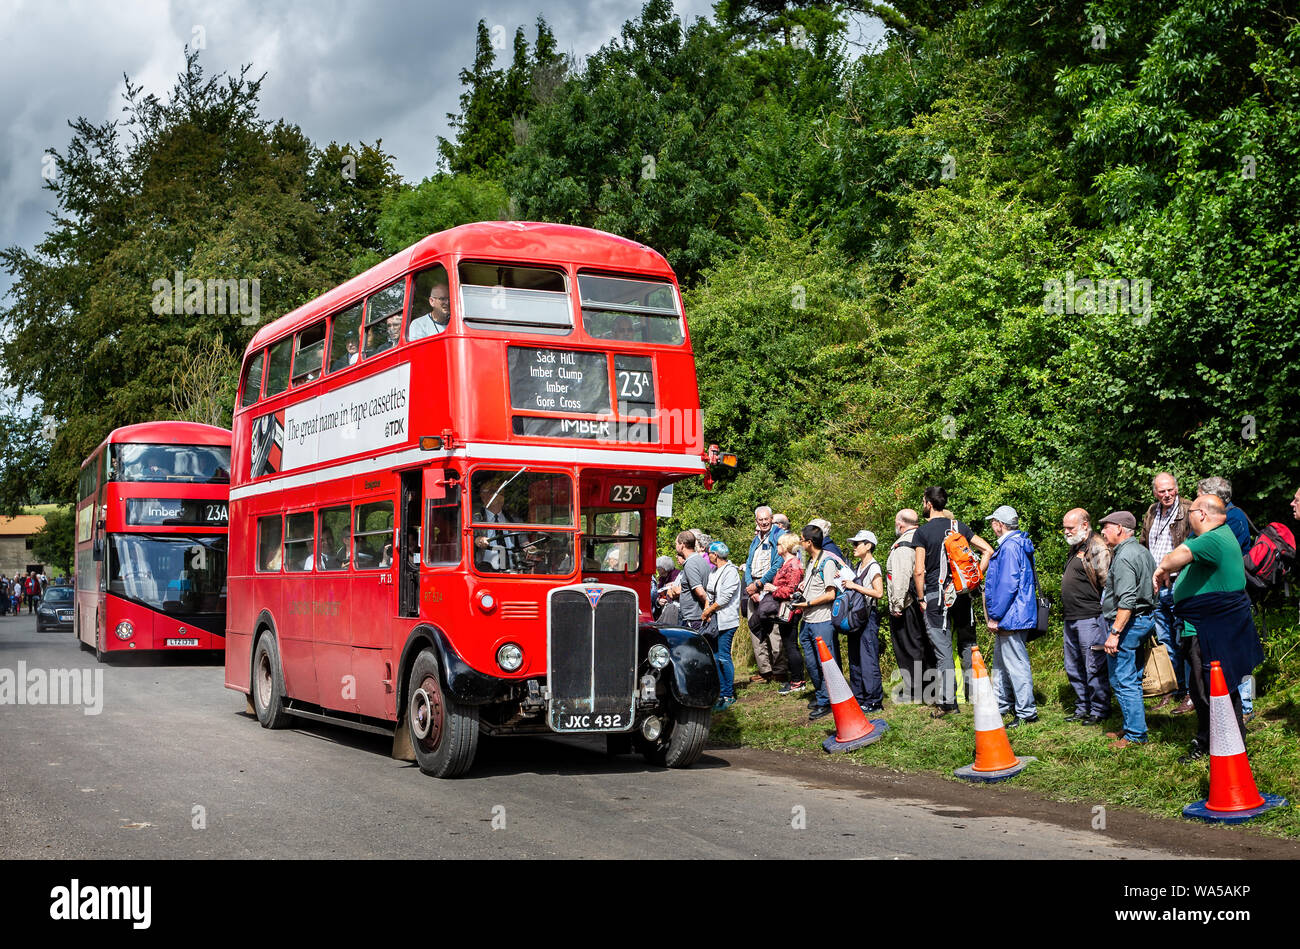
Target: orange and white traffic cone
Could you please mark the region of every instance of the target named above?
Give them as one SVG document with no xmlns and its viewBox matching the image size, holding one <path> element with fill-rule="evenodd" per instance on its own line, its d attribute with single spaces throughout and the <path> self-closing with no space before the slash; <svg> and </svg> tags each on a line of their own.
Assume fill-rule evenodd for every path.
<svg viewBox="0 0 1300 949">
<path fill-rule="evenodd" d="M 1241 823 L 1288 802 L 1278 795 L 1260 794 L 1255 783 L 1220 662 L 1212 661 L 1210 665 L 1210 739 L 1209 744 L 1210 766 L 1210 790 L 1208 798 L 1186 806 L 1182 812 L 1185 817 L 1211 822 Z"/>
<path fill-rule="evenodd" d="M 978 647 L 973 647 L 971 654 L 973 673 L 973 695 L 975 742 L 975 759 L 972 764 L 955 770 L 953 774 L 966 780 L 991 783 L 1007 779 L 1020 773 L 1028 764 L 1038 759 L 1031 757 L 1017 758 L 1012 751 L 988 674 Z"/>
<path fill-rule="evenodd" d="M 824 751 L 835 753 L 854 750 L 878 741 L 890 728 L 884 719 L 868 720 L 851 691 L 830 651 L 821 637 L 817 636 L 815 640 L 836 726 L 836 735 L 828 737 L 823 744 Z"/>
</svg>

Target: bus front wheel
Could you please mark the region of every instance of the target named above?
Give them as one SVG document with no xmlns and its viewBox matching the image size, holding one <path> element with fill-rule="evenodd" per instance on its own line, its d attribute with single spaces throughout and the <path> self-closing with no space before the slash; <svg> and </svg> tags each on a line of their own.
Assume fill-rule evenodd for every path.
<svg viewBox="0 0 1300 949">
<path fill-rule="evenodd" d="M 274 634 L 268 631 L 259 638 L 254 654 L 251 689 L 255 714 L 263 728 L 278 729 L 287 727 L 290 717 L 284 705 L 284 688 L 282 671 Z"/>
<path fill-rule="evenodd" d="M 430 649 L 425 649 L 415 658 L 408 681 L 406 724 L 420 770 L 426 774 L 442 778 L 455 777 L 465 773 L 471 766 L 476 752 L 479 734 L 479 711 L 477 707 L 461 704 L 451 697 L 442 686 L 436 654 Z"/>
<path fill-rule="evenodd" d="M 679 706 L 669 721 L 670 727 L 653 742 L 639 739 L 642 753 L 646 761 L 655 765 L 671 768 L 685 768 L 695 763 L 702 754 L 709 732 L 711 717 L 711 709 Z"/>
</svg>

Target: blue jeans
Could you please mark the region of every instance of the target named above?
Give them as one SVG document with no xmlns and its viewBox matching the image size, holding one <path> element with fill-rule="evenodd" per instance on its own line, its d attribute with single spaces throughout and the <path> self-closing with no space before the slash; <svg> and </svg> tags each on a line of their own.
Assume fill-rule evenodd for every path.
<svg viewBox="0 0 1300 949">
<path fill-rule="evenodd" d="M 1087 715 L 1104 717 L 1109 713 L 1110 693 L 1105 652 L 1092 649 L 1093 645 L 1102 646 L 1108 634 L 1108 628 L 1101 617 L 1065 621 L 1063 639 L 1065 669 L 1069 683 L 1075 695 L 1075 713 L 1080 716 Z"/>
<path fill-rule="evenodd" d="M 1013 710 L 1018 718 L 1029 718 L 1037 714 L 1033 691 L 1032 676 L 1024 630 L 1007 633 L 998 631 L 995 637 L 994 657 L 991 678 L 1001 714 L 1007 714 Z"/>
<path fill-rule="evenodd" d="M 720 696 L 724 698 L 734 698 L 734 665 L 732 657 L 732 641 L 738 627 L 720 631 L 715 652 L 715 658 L 720 685 Z"/>
<path fill-rule="evenodd" d="M 799 640 L 808 676 L 816 691 L 814 704 L 819 707 L 828 707 L 830 702 L 822 671 L 821 663 L 814 637 L 820 636 L 832 652 L 837 666 L 839 662 L 838 644 L 835 636 L 832 621 L 816 623 L 804 622 L 800 631 Z"/>
<path fill-rule="evenodd" d="M 1172 587 L 1161 588 L 1159 599 L 1152 616 L 1158 641 L 1166 647 L 1172 666 L 1175 671 L 1177 683 L 1176 698 L 1185 697 L 1187 687 L 1185 665 L 1180 655 L 1180 644 L 1183 622 L 1174 615 Z"/>
<path fill-rule="evenodd" d="M 1143 669 L 1137 665 L 1137 651 L 1141 643 L 1152 631 L 1155 623 L 1152 615 L 1132 617 L 1129 624 L 1121 636 L 1117 654 L 1107 657 L 1110 684 L 1120 709 L 1123 721 L 1123 737 L 1132 742 L 1146 743 L 1147 731 L 1142 690 Z"/>
</svg>

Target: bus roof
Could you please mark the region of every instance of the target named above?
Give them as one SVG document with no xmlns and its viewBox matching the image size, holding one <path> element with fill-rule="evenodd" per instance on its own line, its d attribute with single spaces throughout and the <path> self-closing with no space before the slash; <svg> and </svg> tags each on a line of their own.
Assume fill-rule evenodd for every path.
<svg viewBox="0 0 1300 949">
<path fill-rule="evenodd" d="M 253 336 L 245 353 L 250 352 L 387 284 L 411 270 L 421 269 L 448 255 L 456 260 L 481 258 L 508 261 L 565 264 L 612 271 L 673 276 L 665 257 L 646 245 L 599 230 L 570 225 L 513 221 L 468 223 L 430 236 L 266 325 Z"/>
<path fill-rule="evenodd" d="M 107 444 L 161 444 L 230 446 L 233 438 L 231 430 L 196 422 L 171 420 L 138 423 L 124 426 L 113 430 L 82 463 L 82 467 Z"/>
</svg>

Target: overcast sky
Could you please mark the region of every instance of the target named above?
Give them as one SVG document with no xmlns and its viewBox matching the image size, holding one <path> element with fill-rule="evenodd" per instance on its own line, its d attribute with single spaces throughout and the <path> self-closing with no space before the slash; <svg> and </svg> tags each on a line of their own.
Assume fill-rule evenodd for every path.
<svg viewBox="0 0 1300 949">
<path fill-rule="evenodd" d="M 261 116 L 297 123 L 314 143 L 382 141 L 404 179 L 417 181 L 435 171 L 437 136 L 448 134 L 446 114 L 457 109 L 459 71 L 472 62 L 477 20 L 501 26 L 507 49 L 498 52 L 498 64 L 506 64 L 515 27 L 524 26 L 531 46 L 539 13 L 550 23 L 561 49 L 583 58 L 616 36 L 624 22 L 639 15 L 643 0 L 488 0 L 478 3 L 402 0 L 283 0 L 215 3 L 180 0 L 130 0 L 123 4 L 69 0 L 0 0 L 0 119 L 6 133 L 0 145 L 0 246 L 33 247 L 48 226 L 52 194 L 42 189 L 42 159 L 48 147 L 65 151 L 71 135 L 66 122 L 81 115 L 96 123 L 121 116 L 124 73 L 147 92 L 166 97 L 184 63 L 184 45 L 202 46 L 201 61 L 207 76 L 252 64 L 251 75 L 267 74 L 261 93 Z M 673 0 L 683 23 L 711 14 L 713 0 Z M 875 21 L 855 32 L 880 35 Z M 0 295 L 10 287 L 8 275 L 0 271 Z"/>
</svg>

